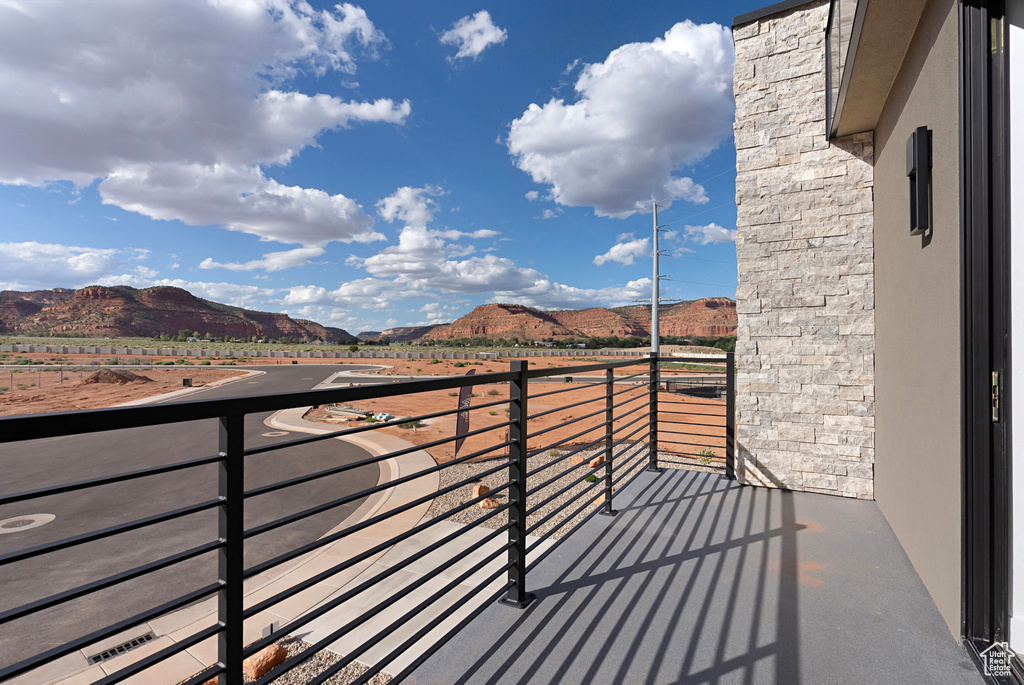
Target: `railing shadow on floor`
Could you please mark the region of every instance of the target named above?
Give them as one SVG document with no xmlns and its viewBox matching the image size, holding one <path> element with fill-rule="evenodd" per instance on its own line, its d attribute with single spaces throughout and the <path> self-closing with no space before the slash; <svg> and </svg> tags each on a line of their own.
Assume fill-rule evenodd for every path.
<svg viewBox="0 0 1024 685">
<path fill-rule="evenodd" d="M 767 681 L 800 685 L 800 660 L 797 532 L 806 526 L 796 523 L 792 492 L 745 487 L 711 473 L 691 473 L 685 477 L 670 478 L 664 473 L 642 484 L 630 504 L 621 508 L 614 525 L 592 522 L 588 552 L 573 559 L 550 579 L 540 578 L 530 587 L 539 600 L 492 642 L 471 667 L 450 682 L 459 683 L 595 682 L 712 684 L 732 673 L 731 681 L 749 683 Z M 776 587 L 769 587 L 769 577 L 778 575 Z M 591 657 L 589 664 L 580 664 L 583 653 Z"/>
</svg>

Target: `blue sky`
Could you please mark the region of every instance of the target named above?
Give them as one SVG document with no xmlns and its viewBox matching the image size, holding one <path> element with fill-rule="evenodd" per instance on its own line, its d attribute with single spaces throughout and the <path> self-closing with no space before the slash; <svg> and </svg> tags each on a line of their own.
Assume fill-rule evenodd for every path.
<svg viewBox="0 0 1024 685">
<path fill-rule="evenodd" d="M 226 0 L 50 2 L 0 0 L 0 139 L 0 289 L 40 289 L 93 284 L 177 285 L 209 299 L 306 318 L 356 331 L 452 320 L 485 302 L 517 302 L 547 309 L 624 305 L 650 294 L 650 198 L 663 200 L 665 296 L 689 299 L 735 293 L 735 152 L 732 145 L 731 18 L 761 3 L 480 2 L 339 4 L 282 0 Z"/>
</svg>

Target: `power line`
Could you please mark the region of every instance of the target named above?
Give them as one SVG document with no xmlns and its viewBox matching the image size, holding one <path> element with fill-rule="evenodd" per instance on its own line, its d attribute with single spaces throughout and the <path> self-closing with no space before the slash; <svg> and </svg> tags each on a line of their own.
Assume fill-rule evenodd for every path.
<svg viewBox="0 0 1024 685">
<path fill-rule="evenodd" d="M 695 185 L 702 185 L 707 182 L 715 179 L 721 176 L 736 170 L 736 166 L 734 164 L 720 172 L 699 182 L 695 183 Z M 667 197 L 661 199 L 655 200 L 655 203 L 659 203 L 667 201 L 673 199 L 672 197 Z"/>
<path fill-rule="evenodd" d="M 701 282 L 697 282 L 675 279 L 669 277 L 663 276 L 665 280 L 682 283 L 702 285 L 718 287 L 735 288 L 737 284 L 730 285 L 718 284 Z"/>
<path fill-rule="evenodd" d="M 717 260 L 702 258 L 685 256 L 673 254 L 667 254 L 666 256 L 673 258 L 701 261 L 717 263 L 733 265 L 735 263 L 730 261 L 724 260 Z"/>
<path fill-rule="evenodd" d="M 661 225 L 661 227 L 665 227 L 676 224 L 707 213 L 721 208 L 727 206 L 736 204 L 734 200 L 733 201 L 729 201 L 716 206 L 677 220 Z"/>
</svg>

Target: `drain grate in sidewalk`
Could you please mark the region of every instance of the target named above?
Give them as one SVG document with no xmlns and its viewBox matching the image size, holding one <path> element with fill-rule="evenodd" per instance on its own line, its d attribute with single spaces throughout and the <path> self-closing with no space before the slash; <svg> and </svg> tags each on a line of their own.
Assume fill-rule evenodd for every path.
<svg viewBox="0 0 1024 685">
<path fill-rule="evenodd" d="M 145 634 L 116 646 L 112 647 L 92 656 L 88 657 L 87 660 L 90 665 L 98 664 L 135 649 L 155 639 L 155 635 L 151 632 Z"/>
</svg>

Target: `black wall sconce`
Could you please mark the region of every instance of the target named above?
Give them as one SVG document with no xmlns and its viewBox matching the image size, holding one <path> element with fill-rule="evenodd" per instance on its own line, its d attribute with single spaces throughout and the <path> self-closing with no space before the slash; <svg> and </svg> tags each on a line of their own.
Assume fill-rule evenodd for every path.
<svg viewBox="0 0 1024 685">
<path fill-rule="evenodd" d="M 932 159 L 932 131 L 922 125 L 913 132 L 907 142 L 907 174 L 909 178 L 910 198 L 910 235 L 923 234 L 931 228 L 931 181 Z"/>
</svg>

